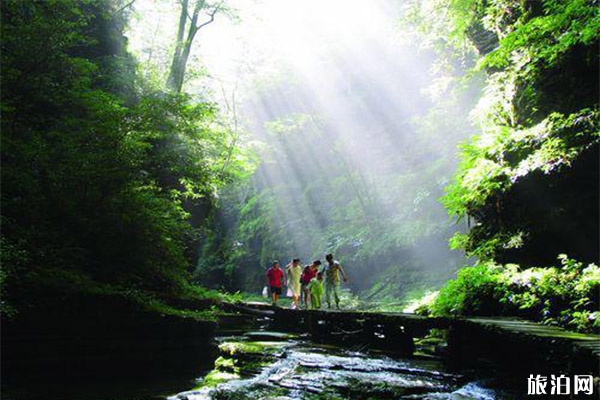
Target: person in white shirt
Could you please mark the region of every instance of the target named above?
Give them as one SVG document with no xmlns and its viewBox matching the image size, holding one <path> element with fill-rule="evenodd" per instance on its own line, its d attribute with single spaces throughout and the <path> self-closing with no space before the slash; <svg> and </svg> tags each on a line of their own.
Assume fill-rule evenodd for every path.
<svg viewBox="0 0 600 400">
<path fill-rule="evenodd" d="M 294 258 L 286 267 L 288 287 L 291 290 L 293 303 L 292 304 L 292 308 L 297 309 L 300 307 L 299 303 L 301 292 L 301 284 L 300 279 L 302 272 L 302 267 L 300 263 L 300 259 Z"/>
</svg>

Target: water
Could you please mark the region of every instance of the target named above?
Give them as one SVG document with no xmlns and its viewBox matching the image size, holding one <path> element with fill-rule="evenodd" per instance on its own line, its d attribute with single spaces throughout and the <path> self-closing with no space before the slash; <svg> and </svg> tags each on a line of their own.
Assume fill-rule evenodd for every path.
<svg viewBox="0 0 600 400">
<path fill-rule="evenodd" d="M 300 338 L 284 341 L 251 341 L 238 338 L 221 338 L 221 356 L 216 363 L 216 368 L 203 379 L 199 379 L 197 388 L 170 396 L 167 400 L 196 400 L 305 399 L 467 399 L 486 400 L 512 398 L 498 390 L 489 389 L 481 382 L 473 381 L 463 375 L 447 372 L 442 360 L 396 359 L 383 355 L 316 344 Z"/>
</svg>

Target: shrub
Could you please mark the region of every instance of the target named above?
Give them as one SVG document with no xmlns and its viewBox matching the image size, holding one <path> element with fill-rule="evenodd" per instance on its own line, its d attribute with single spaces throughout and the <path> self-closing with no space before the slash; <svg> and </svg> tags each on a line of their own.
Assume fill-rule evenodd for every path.
<svg viewBox="0 0 600 400">
<path fill-rule="evenodd" d="M 420 309 L 427 309 L 434 315 L 476 316 L 489 315 L 515 316 L 585 332 L 600 331 L 600 268 L 594 264 L 585 265 L 561 254 L 559 266 L 522 269 L 516 264 L 498 265 L 490 262 L 464 268 L 459 271 L 456 278 L 448 282 L 440 291 L 438 296 L 428 305 Z"/>
<path fill-rule="evenodd" d="M 501 272 L 500 268 L 490 263 L 464 268 L 458 271 L 457 278 L 450 281 L 443 287 L 431 307 L 432 314 L 440 315 L 484 315 L 493 314 L 497 307 L 497 297 L 496 292 Z"/>
</svg>

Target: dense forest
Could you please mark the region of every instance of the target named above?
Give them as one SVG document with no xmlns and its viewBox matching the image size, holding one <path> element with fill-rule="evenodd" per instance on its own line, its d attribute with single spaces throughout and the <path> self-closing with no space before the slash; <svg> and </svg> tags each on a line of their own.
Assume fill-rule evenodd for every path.
<svg viewBox="0 0 600 400">
<path fill-rule="evenodd" d="M 197 258 L 198 230 L 204 223 L 202 213 L 210 209 L 215 193 L 225 184 L 245 174 L 244 167 L 230 161 L 229 132 L 219 122 L 219 113 L 215 104 L 143 79 L 136 73 L 136 61 L 127 49 L 127 40 L 123 33 L 130 9 L 125 2 L 101 1 L 50 1 L 36 2 L 6 1 L 2 5 L 2 291 L 3 317 L 17 320 L 90 311 L 85 308 L 75 311 L 72 306 L 85 299 L 120 299 L 129 304 L 166 313 L 179 313 L 169 302 L 210 297 L 204 290 L 190 284 L 191 263 Z"/>
<path fill-rule="evenodd" d="M 599 169 L 598 53 L 600 26 L 597 2 L 590 0 L 416 0 L 387 6 L 399 11 L 393 27 L 402 40 L 380 43 L 375 31 L 363 30 L 352 51 L 334 40 L 315 50 L 319 62 L 300 69 L 283 63 L 268 75 L 251 75 L 242 97 L 227 93 L 220 101 L 215 90 L 197 90 L 210 77 L 193 51 L 214 20 L 244 18 L 229 4 L 187 0 L 170 4 L 177 30 L 164 51 L 137 53 L 130 48 L 129 33 L 143 18 L 135 3 L 122 0 L 2 1 L 1 272 L 2 319 L 14 326 L 49 329 L 63 321 L 133 312 L 210 319 L 218 312 L 210 307 L 262 290 L 265 269 L 271 260 L 301 257 L 304 263 L 333 251 L 347 269 L 350 279 L 345 296 L 355 306 L 403 310 L 410 302 L 418 312 L 439 315 L 514 315 L 582 331 L 600 330 Z"/>
</svg>

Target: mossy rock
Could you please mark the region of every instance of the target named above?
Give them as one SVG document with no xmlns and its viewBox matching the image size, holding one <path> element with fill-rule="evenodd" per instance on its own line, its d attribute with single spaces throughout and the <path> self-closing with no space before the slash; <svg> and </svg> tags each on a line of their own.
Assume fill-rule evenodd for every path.
<svg viewBox="0 0 600 400">
<path fill-rule="evenodd" d="M 198 385 L 193 389 L 196 390 L 205 387 L 215 387 L 219 384 L 233 380 L 242 378 L 238 374 L 229 372 L 225 372 L 215 369 L 205 376 L 199 385 Z"/>
<path fill-rule="evenodd" d="M 430 345 L 434 345 L 432 346 L 439 345 L 445 343 L 445 340 L 442 338 L 430 337 L 426 337 L 428 338 L 416 339 L 415 341 L 415 345 L 419 346 L 419 345 L 423 346 Z"/>
<path fill-rule="evenodd" d="M 221 353 L 232 357 L 255 356 L 274 356 L 279 354 L 282 348 L 288 344 L 287 342 L 257 341 L 240 341 L 238 342 L 225 342 L 219 345 L 219 349 Z"/>
<path fill-rule="evenodd" d="M 237 365 L 236 360 L 232 358 L 226 358 L 228 357 L 219 356 L 215 361 L 214 369 L 223 372 L 235 372 Z"/>
</svg>

